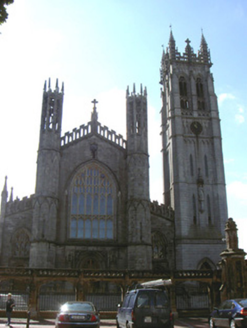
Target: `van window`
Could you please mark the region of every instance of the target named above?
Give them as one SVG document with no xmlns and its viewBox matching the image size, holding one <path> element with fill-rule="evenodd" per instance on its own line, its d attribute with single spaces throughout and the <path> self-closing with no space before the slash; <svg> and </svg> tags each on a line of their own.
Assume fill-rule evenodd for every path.
<svg viewBox="0 0 247 328">
<path fill-rule="evenodd" d="M 133 308 L 135 300 L 135 298 L 136 294 L 131 294 L 130 297 L 128 305 L 128 307 Z"/>
<path fill-rule="evenodd" d="M 137 302 L 137 306 L 138 308 L 142 308 L 144 307 L 146 308 L 150 306 L 150 302 L 149 295 L 146 293 L 139 293 L 138 295 Z"/>
<path fill-rule="evenodd" d="M 164 307 L 166 307 L 168 304 L 168 299 L 167 295 L 163 292 L 159 292 L 155 293 L 155 306 L 159 308 Z"/>
<path fill-rule="evenodd" d="M 126 295 L 126 297 L 124 299 L 122 307 L 127 307 L 129 301 L 130 295 Z"/>
</svg>

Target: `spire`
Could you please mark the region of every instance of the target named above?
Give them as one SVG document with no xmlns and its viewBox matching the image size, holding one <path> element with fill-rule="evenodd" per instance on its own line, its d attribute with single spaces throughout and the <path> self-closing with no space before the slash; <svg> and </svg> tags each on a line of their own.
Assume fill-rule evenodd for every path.
<svg viewBox="0 0 247 328">
<path fill-rule="evenodd" d="M 1 203 L 4 204 L 7 202 L 8 193 L 7 188 L 7 176 L 5 176 L 5 181 L 1 196 L 2 196 L 2 200 Z"/>
<path fill-rule="evenodd" d="M 94 104 L 93 108 L 93 112 L 91 114 L 91 120 L 92 128 L 92 132 L 95 133 L 97 132 L 97 126 L 98 114 L 96 108 L 96 104 L 99 102 L 95 99 L 91 102 Z"/>
<path fill-rule="evenodd" d="M 176 51 L 175 46 L 176 48 L 175 40 L 173 36 L 171 25 L 170 26 L 170 31 L 169 46 L 169 59 L 171 59 L 175 60 L 176 58 Z"/>
<path fill-rule="evenodd" d="M 127 86 L 126 93 L 126 99 L 129 95 L 129 86 Z"/>
<path fill-rule="evenodd" d="M 207 43 L 204 36 L 203 32 L 202 30 L 201 41 L 200 48 L 200 52 L 201 58 L 204 63 L 209 63 L 211 62 L 210 58 L 210 54 L 209 52 Z"/>
</svg>

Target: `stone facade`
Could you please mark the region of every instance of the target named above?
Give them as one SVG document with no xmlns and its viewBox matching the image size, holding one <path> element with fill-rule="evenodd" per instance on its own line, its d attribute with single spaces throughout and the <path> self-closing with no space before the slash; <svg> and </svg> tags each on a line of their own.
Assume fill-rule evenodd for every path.
<svg viewBox="0 0 247 328">
<path fill-rule="evenodd" d="M 161 110 L 164 172 L 164 204 L 150 201 L 149 190 L 149 173 L 147 95 L 146 89 L 141 86 L 139 92 L 126 90 L 126 111 L 127 135 L 126 140 L 108 127 L 102 126 L 98 120 L 97 101 L 92 101 L 93 105 L 91 120 L 63 136 L 61 134 L 64 89 L 59 87 L 57 81 L 55 90 L 51 90 L 50 81 L 44 86 L 37 165 L 36 187 L 35 194 L 28 198 L 13 200 L 12 192 L 8 198 L 7 177 L 2 191 L 0 228 L 1 239 L 0 252 L 0 265 L 36 268 L 147 270 L 160 272 L 168 270 L 183 269 L 215 268 L 220 258 L 221 251 L 225 249 L 224 236 L 224 225 L 227 218 L 227 210 L 220 126 L 216 96 L 214 92 L 209 52 L 203 35 L 199 55 L 195 56 L 188 40 L 185 54 L 181 56 L 175 49 L 175 42 L 171 32 L 168 50 L 162 57 L 161 77 L 163 106 Z"/>
</svg>

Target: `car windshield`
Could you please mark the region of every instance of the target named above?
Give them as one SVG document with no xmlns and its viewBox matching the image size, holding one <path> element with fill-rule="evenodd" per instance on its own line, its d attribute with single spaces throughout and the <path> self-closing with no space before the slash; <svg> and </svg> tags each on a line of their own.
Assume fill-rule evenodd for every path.
<svg viewBox="0 0 247 328">
<path fill-rule="evenodd" d="M 243 307 L 247 307 L 247 299 L 240 299 L 242 300 L 238 300 L 238 303 Z"/>
<path fill-rule="evenodd" d="M 70 311 L 83 312 L 83 311 L 90 312 L 94 311 L 94 310 L 93 306 L 89 303 L 85 303 L 81 302 L 82 303 L 66 303 L 61 307 L 61 311 L 66 312 Z"/>
</svg>

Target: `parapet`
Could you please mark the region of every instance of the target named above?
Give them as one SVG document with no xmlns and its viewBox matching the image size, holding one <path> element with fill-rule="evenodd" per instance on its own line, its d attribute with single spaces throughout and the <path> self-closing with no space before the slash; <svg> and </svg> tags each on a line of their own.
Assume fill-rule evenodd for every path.
<svg viewBox="0 0 247 328">
<path fill-rule="evenodd" d="M 164 217 L 165 218 L 170 220 L 174 220 L 174 210 L 169 206 L 167 206 L 163 204 L 159 204 L 158 201 L 152 201 L 154 202 L 150 202 L 150 210 L 152 214 Z"/>
<path fill-rule="evenodd" d="M 92 129 L 92 122 L 88 122 L 88 124 L 86 125 L 82 125 L 78 128 L 74 128 L 72 132 L 66 132 L 64 136 L 61 139 L 61 147 L 67 146 L 73 142 L 78 141 L 93 134 Z M 109 128 L 105 126 L 103 126 L 98 122 L 96 122 L 97 126 L 96 130 L 96 134 L 104 138 L 105 139 L 110 141 L 122 148 L 126 149 L 126 140 L 124 140 L 122 135 L 117 135 L 115 131 L 113 130 L 109 130 Z"/>
<path fill-rule="evenodd" d="M 34 197 L 34 195 L 32 195 L 28 198 L 29 197 L 23 197 L 21 201 L 19 198 L 16 198 L 13 202 L 12 200 L 6 203 L 6 216 L 24 211 L 32 209 L 32 201 Z"/>
</svg>

